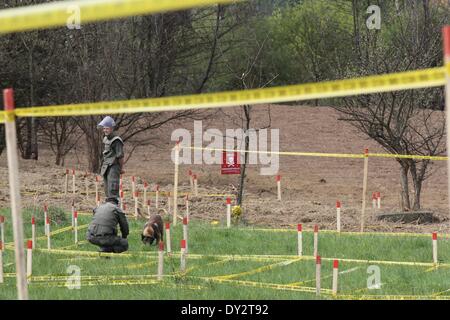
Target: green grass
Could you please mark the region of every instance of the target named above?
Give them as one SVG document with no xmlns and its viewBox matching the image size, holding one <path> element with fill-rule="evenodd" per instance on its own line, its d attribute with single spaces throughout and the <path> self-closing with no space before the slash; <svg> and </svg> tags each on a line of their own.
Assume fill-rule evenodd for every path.
<svg viewBox="0 0 450 320">
<path fill-rule="evenodd" d="M 315 288 L 315 263 L 311 256 L 313 252 L 313 234 L 305 231 L 303 245 L 305 258 L 258 272 L 248 272 L 262 267 L 297 258 L 297 232 L 272 232 L 240 227 L 226 229 L 195 220 L 191 220 L 189 231 L 189 254 L 186 273 L 179 273 L 179 245 L 182 233 L 181 222 L 172 231 L 172 255 L 165 255 L 164 268 L 167 277 L 158 283 L 153 276 L 157 274 L 156 247 L 145 247 L 140 240 L 140 232 L 143 222 L 131 220 L 130 225 L 131 231 L 129 256 L 117 255 L 107 259 L 96 254 L 86 258 L 82 253 L 70 254 L 59 254 L 36 250 L 33 254 L 33 277 L 29 286 L 30 299 L 319 299 L 334 299 L 331 295 L 325 293 L 318 297 L 312 292 L 304 292 L 304 287 Z M 366 295 L 411 295 L 428 296 L 439 293 L 440 297 L 450 297 L 450 276 L 450 268 L 447 264 L 435 269 L 428 266 L 394 265 L 382 261 L 432 262 L 431 237 L 321 233 L 319 239 L 319 254 L 323 257 L 321 275 L 323 289 L 331 289 L 332 261 L 326 258 L 353 259 L 362 261 L 340 261 L 340 272 L 349 271 L 339 275 L 339 293 L 344 298 L 356 298 Z M 10 248 L 4 252 L 5 283 L 0 284 L 0 299 L 15 299 L 17 295 L 15 284 L 14 252 Z M 71 230 L 52 236 L 52 249 L 64 248 L 85 252 L 97 252 L 97 247 L 86 243 L 75 246 Z M 80 267 L 82 279 L 80 290 L 69 290 L 65 285 L 68 276 L 67 269 L 71 264 Z M 381 289 L 367 289 L 368 269 L 369 265 L 378 265 L 381 273 Z M 439 263 L 450 264 L 450 240 L 439 239 Z M 6 216 L 5 241 L 12 242 L 12 228 L 9 210 L 1 210 L 0 214 Z M 68 215 L 64 218 L 56 207 L 59 218 L 53 222 L 52 231 L 68 226 L 70 222 Z M 29 223 L 33 210 L 27 208 L 24 212 L 24 229 L 26 237 L 31 237 L 31 227 Z M 219 282 L 210 277 L 233 275 L 230 282 Z M 37 219 L 37 229 L 38 237 L 43 235 L 43 219 Z M 79 216 L 79 225 L 90 223 L 90 216 Z M 46 249 L 47 243 L 45 238 L 37 241 L 37 248 Z M 266 259 L 256 259 L 256 255 L 291 256 Z M 79 230 L 79 241 L 84 240 L 86 229 Z M 118 276 L 128 277 L 128 283 L 117 282 Z M 57 281 L 40 276 L 59 276 L 64 278 Z M 94 281 L 86 276 L 102 276 Z M 274 288 L 274 284 L 291 285 Z"/>
</svg>

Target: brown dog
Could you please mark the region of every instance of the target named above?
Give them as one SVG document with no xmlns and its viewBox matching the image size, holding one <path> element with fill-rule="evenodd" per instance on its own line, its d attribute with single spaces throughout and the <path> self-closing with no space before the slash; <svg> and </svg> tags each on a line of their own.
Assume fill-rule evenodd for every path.
<svg viewBox="0 0 450 320">
<path fill-rule="evenodd" d="M 146 244 L 152 245 L 153 241 L 156 240 L 156 245 L 158 245 L 160 241 L 163 241 L 163 221 L 162 217 L 158 214 L 154 214 L 156 215 L 151 215 L 148 221 L 144 226 L 144 228 L 141 237 L 143 243 Z"/>
</svg>

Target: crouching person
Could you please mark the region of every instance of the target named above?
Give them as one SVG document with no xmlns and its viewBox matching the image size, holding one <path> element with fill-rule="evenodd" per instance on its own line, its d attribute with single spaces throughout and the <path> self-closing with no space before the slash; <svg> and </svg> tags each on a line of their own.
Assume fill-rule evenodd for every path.
<svg viewBox="0 0 450 320">
<path fill-rule="evenodd" d="M 127 237 L 129 234 L 129 229 L 128 222 L 124 213 L 118 206 L 118 200 L 115 198 L 107 198 L 106 202 L 102 204 L 94 210 L 94 216 L 92 221 L 88 228 L 87 235 L 87 240 L 91 243 L 100 247 L 99 252 L 120 253 L 128 250 L 128 242 Z M 121 233 L 121 238 L 117 234 L 117 224 L 119 224 Z"/>
</svg>

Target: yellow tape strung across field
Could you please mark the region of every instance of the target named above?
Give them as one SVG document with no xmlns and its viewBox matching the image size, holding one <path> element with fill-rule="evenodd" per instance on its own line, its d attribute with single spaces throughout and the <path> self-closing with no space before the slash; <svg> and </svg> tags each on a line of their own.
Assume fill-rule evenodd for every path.
<svg viewBox="0 0 450 320">
<path fill-rule="evenodd" d="M 75 116 L 146 112 L 176 111 L 181 110 L 228 107 L 249 104 L 274 103 L 328 98 L 411 89 L 441 86 L 445 85 L 445 67 L 437 67 L 428 69 L 370 76 L 358 78 L 288 86 L 225 92 L 158 98 L 90 103 L 41 107 L 17 108 L 14 112 L 16 116 L 24 117 Z M 3 111 L 0 115 L 0 121 L 6 116 Z"/>
<path fill-rule="evenodd" d="M 299 285 L 303 285 L 309 282 L 317 281 L 316 280 L 316 278 L 312 278 L 312 279 L 302 281 L 291 283 L 288 284 L 294 286 Z M 338 272 L 339 275 L 351 273 L 351 272 L 356 271 L 360 269 L 359 267 L 354 267 L 356 268 L 353 268 Z M 321 280 L 323 281 L 325 279 L 331 278 L 333 275 L 334 274 L 330 274 L 326 276 L 321 276 Z"/>
<path fill-rule="evenodd" d="M 202 286 L 189 285 L 171 284 L 164 283 L 160 281 L 156 280 L 149 280 L 135 281 L 131 280 L 123 281 L 114 280 L 110 282 L 95 282 L 91 281 L 87 282 L 82 282 L 81 285 L 84 286 L 100 286 L 98 285 L 116 286 L 127 285 L 125 286 L 136 285 L 157 285 L 160 287 L 179 288 L 183 289 L 196 290 L 205 290 L 206 288 Z M 38 283 L 40 284 L 35 284 L 31 282 L 30 284 L 34 287 L 36 286 L 41 287 L 68 287 L 67 283 L 58 283 L 44 284 Z"/>
<path fill-rule="evenodd" d="M 63 1 L 37 5 L 0 10 L 0 34 L 64 26 L 74 22 L 74 14 L 79 12 L 80 16 L 80 22 L 84 24 L 91 22 L 108 20 L 146 14 L 187 9 L 208 5 L 223 4 L 242 1 L 243 0 L 91 0 L 87 1 Z"/>
<path fill-rule="evenodd" d="M 222 149 L 220 148 L 195 147 L 180 147 L 183 149 L 202 150 L 226 152 L 252 153 L 259 154 L 275 154 L 283 156 L 298 156 L 321 157 L 344 158 L 356 158 L 361 159 L 365 158 L 365 154 L 353 154 L 331 153 L 324 153 L 302 152 L 276 151 L 269 151 L 247 150 Z M 448 160 L 448 157 L 440 156 L 434 156 L 412 155 L 388 154 L 384 154 L 368 153 L 368 157 L 393 158 L 423 159 L 433 160 L 437 161 L 441 161 Z"/>
<path fill-rule="evenodd" d="M 360 296 L 356 295 L 338 295 L 335 297 L 339 299 L 356 300 L 450 300 L 450 296 L 444 296 L 422 295 L 362 295 Z"/>
<path fill-rule="evenodd" d="M 58 249 L 62 249 L 63 250 L 68 249 L 75 248 L 81 245 L 86 244 L 89 242 L 85 240 L 82 241 L 79 241 L 78 243 L 63 247 L 58 248 Z"/>
<path fill-rule="evenodd" d="M 208 281 L 225 284 L 232 284 L 252 287 L 272 289 L 294 291 L 315 293 L 317 288 L 309 287 L 293 286 L 284 284 L 266 283 L 257 282 L 244 280 L 239 280 L 223 279 L 207 277 L 203 277 L 187 276 L 186 278 L 198 279 L 201 280 Z M 332 290 L 328 289 L 321 289 L 321 293 L 326 294 L 332 294 Z"/>
<path fill-rule="evenodd" d="M 296 259 L 284 261 L 283 261 L 265 266 L 260 267 L 255 269 L 239 273 L 213 277 L 215 279 L 231 279 L 254 274 L 272 270 L 278 267 L 290 265 L 291 264 L 297 262 L 301 260 L 301 258 Z"/>
<path fill-rule="evenodd" d="M 321 233 L 334 233 L 340 235 L 367 235 L 388 236 L 411 237 L 422 237 L 431 238 L 431 234 L 425 233 L 418 233 L 396 232 L 358 232 L 344 231 L 338 232 L 335 230 L 320 230 Z M 271 229 L 265 228 L 246 228 L 240 230 L 247 231 L 251 231 L 274 232 L 276 233 L 281 232 L 297 233 L 297 230 L 293 228 L 292 229 L 276 228 Z M 450 234 L 438 234 L 442 238 L 450 236 Z M 230 230 L 225 227 L 216 227 L 216 229 L 225 230 Z M 313 230 L 305 230 L 304 228 L 303 232 L 313 232 Z"/>
</svg>

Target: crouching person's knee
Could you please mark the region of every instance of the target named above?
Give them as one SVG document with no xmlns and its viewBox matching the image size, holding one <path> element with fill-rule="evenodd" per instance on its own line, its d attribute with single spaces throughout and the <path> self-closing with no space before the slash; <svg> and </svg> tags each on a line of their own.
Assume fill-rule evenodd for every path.
<svg viewBox="0 0 450 320">
<path fill-rule="evenodd" d="M 120 245 L 116 246 L 114 251 L 115 253 L 119 253 L 127 251 L 129 247 L 128 240 L 126 239 L 121 239 L 120 241 Z"/>
</svg>

